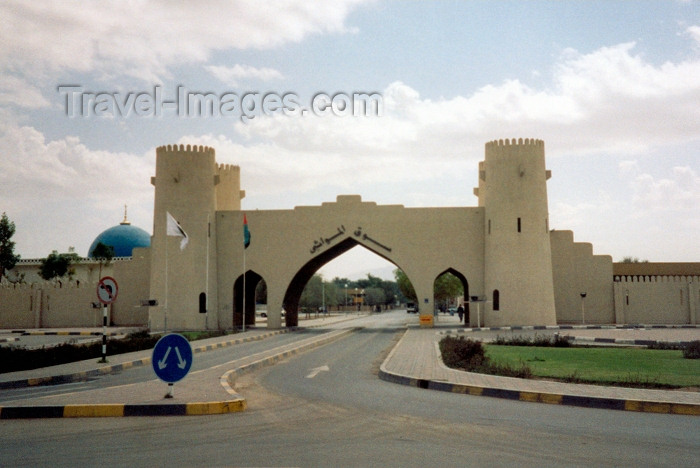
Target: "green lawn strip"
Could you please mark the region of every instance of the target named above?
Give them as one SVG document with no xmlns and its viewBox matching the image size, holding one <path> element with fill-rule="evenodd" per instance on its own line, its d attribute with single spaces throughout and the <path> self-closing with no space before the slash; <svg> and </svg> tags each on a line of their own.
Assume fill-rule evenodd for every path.
<svg viewBox="0 0 700 468">
<path fill-rule="evenodd" d="M 486 345 L 486 356 L 494 362 L 517 367 L 523 362 L 532 369 L 533 376 L 546 378 L 565 379 L 573 377 L 577 381 L 606 384 L 624 384 L 648 383 L 652 386 L 687 387 L 700 386 L 700 360 L 682 358 L 682 351 L 641 349 L 635 348 L 571 348 L 504 346 Z"/>
</svg>

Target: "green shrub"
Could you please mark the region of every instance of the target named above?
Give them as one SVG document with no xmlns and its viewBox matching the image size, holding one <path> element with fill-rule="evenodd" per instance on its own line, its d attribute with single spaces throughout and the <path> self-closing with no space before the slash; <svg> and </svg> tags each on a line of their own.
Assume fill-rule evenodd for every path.
<svg viewBox="0 0 700 468">
<path fill-rule="evenodd" d="M 524 337 L 520 335 L 507 338 L 499 335 L 496 338 L 492 343 L 496 345 L 519 346 L 551 347 L 570 347 L 571 343 L 566 336 L 564 336 L 557 333 L 551 336 L 534 334 L 536 335 L 533 337 Z"/>
<path fill-rule="evenodd" d="M 444 363 L 448 367 L 472 371 L 477 369 L 483 364 L 486 359 L 483 346 L 481 342 L 468 339 L 458 338 L 447 336 L 440 341 L 439 345 Z"/>
<path fill-rule="evenodd" d="M 40 368 L 84 360 L 101 358 L 102 354 L 102 344 L 100 340 L 87 344 L 78 344 L 64 343 L 56 346 L 36 349 L 28 349 L 20 347 L 0 347 L 0 373 L 3 373 Z M 146 330 L 129 334 L 125 339 L 108 339 L 107 346 L 107 355 L 114 355 L 137 351 L 145 350 L 153 348 L 161 335 L 150 335 Z"/>
<path fill-rule="evenodd" d="M 447 367 L 473 372 L 521 378 L 532 378 L 532 371 L 525 363 L 521 362 L 519 367 L 515 367 L 508 364 L 493 363 L 485 355 L 485 351 L 481 342 L 469 339 L 451 337 L 447 336 L 440 341 L 439 345 L 443 361 Z"/>
<path fill-rule="evenodd" d="M 486 363 L 481 368 L 479 372 L 487 374 L 528 379 L 533 377 L 532 369 L 523 362 L 520 363 L 520 367 L 514 367 L 507 364 L 493 363 L 487 359 Z"/>
<path fill-rule="evenodd" d="M 700 340 L 695 340 L 686 345 L 683 350 L 683 357 L 687 359 L 700 359 Z"/>
</svg>

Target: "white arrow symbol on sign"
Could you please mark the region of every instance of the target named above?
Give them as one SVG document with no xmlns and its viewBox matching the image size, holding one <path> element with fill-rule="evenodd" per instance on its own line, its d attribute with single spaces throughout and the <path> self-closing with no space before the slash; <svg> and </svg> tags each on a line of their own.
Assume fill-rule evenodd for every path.
<svg viewBox="0 0 700 468">
<path fill-rule="evenodd" d="M 180 352 L 178 347 L 175 347 L 175 351 L 177 355 L 178 359 L 178 366 L 180 369 L 184 369 L 186 367 L 187 363 L 186 361 L 182 359 Z"/>
<path fill-rule="evenodd" d="M 168 356 L 171 349 L 171 347 L 169 346 L 166 351 L 163 358 L 161 358 L 163 359 L 158 361 L 158 366 L 160 370 L 165 369 L 163 368 L 167 367 L 166 361 Z M 177 347 L 176 350 L 177 352 Z M 178 354 L 179 356 L 179 351 Z"/>
<path fill-rule="evenodd" d="M 315 377 L 322 371 L 328 371 L 330 370 L 327 364 L 323 366 L 312 369 L 311 368 L 311 372 L 305 377 L 310 379 Z"/>
</svg>

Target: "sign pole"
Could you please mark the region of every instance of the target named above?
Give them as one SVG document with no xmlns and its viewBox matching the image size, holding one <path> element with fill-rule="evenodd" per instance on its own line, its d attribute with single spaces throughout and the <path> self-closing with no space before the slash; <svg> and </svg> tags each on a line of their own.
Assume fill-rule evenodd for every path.
<svg viewBox="0 0 700 468">
<path fill-rule="evenodd" d="M 102 359 L 97 362 L 107 363 L 106 352 L 106 346 L 107 336 L 106 331 L 107 325 L 108 305 L 115 302 L 118 292 L 118 284 L 114 278 L 107 276 L 100 279 L 97 286 L 97 295 L 98 299 L 103 305 L 103 320 L 102 343 Z"/>
<path fill-rule="evenodd" d="M 98 362 L 107 363 L 107 337 L 106 333 L 107 321 L 107 311 L 108 307 L 107 304 L 103 304 L 103 321 L 102 344 L 102 359 Z"/>
<path fill-rule="evenodd" d="M 168 238 L 166 234 L 165 241 L 165 288 L 164 321 L 164 332 L 167 333 L 167 321 L 168 299 Z"/>
<path fill-rule="evenodd" d="M 246 307 L 246 283 L 245 279 L 246 275 L 246 250 L 244 245 L 243 258 L 243 302 L 242 300 L 243 308 L 242 327 L 242 331 L 245 332 Z"/>
<path fill-rule="evenodd" d="M 185 377 L 191 368 L 193 357 L 192 347 L 184 336 L 177 334 L 169 334 L 161 337 L 154 347 L 151 358 L 153 369 L 157 376 L 162 380 L 168 384 L 168 390 L 164 398 L 174 398 L 174 383 Z"/>
</svg>

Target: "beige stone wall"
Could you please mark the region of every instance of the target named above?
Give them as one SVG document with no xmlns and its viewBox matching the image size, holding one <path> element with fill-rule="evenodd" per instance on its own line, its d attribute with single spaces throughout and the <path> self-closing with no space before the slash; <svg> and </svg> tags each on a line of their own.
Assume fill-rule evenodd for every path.
<svg viewBox="0 0 700 468">
<path fill-rule="evenodd" d="M 68 327 L 93 327 L 102 324 L 102 311 L 92 308 L 92 303 L 96 301 L 96 284 L 68 282 L 47 282 L 40 283 L 17 285 L 3 285 L 0 289 L 0 325 L 4 328 L 45 328 Z"/>
<path fill-rule="evenodd" d="M 151 246 L 150 297 L 159 301 L 158 307 L 151 307 L 149 311 L 149 326 L 153 329 L 205 329 L 218 327 L 217 306 L 217 233 L 215 217 L 217 206 L 240 208 L 240 198 L 245 195 L 240 189 L 240 172 L 236 166 L 216 165 L 214 148 L 185 145 L 170 145 L 157 148 L 156 163 L 156 175 L 151 179 L 155 187 L 154 212 L 154 228 Z M 190 238 L 185 249 L 180 249 L 180 238 L 166 235 L 166 212 L 176 218 Z M 203 292 L 207 298 L 207 313 L 199 313 L 199 297 Z"/>
<path fill-rule="evenodd" d="M 112 305 L 111 323 L 117 326 L 146 326 L 148 322 L 148 307 L 141 307 L 141 301 L 149 299 L 150 289 L 150 248 L 137 248 L 133 249 L 131 261 L 126 261 L 115 263 L 112 274 L 119 287 L 119 291 L 116 302 Z"/>
<path fill-rule="evenodd" d="M 96 283 L 90 284 L 82 283 L 78 287 L 74 282 L 60 287 L 48 287 L 42 288 L 41 310 L 41 327 L 53 328 L 60 327 L 93 327 L 102 325 L 102 309 L 93 309 L 92 304 L 97 301 L 96 292 Z"/>
<path fill-rule="evenodd" d="M 0 328 L 8 329 L 13 328 L 31 328 L 35 326 L 35 304 L 41 293 L 37 289 L 35 285 L 25 284 L 20 284 L 14 285 L 6 283 L 0 283 Z"/>
<path fill-rule="evenodd" d="M 95 310 L 92 303 L 97 303 L 97 282 L 58 280 L 57 281 L 14 284 L 3 282 L 0 286 L 0 328 L 40 328 L 93 327 L 101 326 L 103 313 L 101 306 Z M 113 276 L 119 285 L 119 291 L 116 302 L 108 307 L 108 323 L 120 326 L 147 326 L 148 308 L 137 307 L 142 299 L 148 299 L 150 272 L 150 249 L 134 249 L 134 260 L 123 260 L 113 265 L 112 271 L 103 271 L 103 276 Z"/>
<path fill-rule="evenodd" d="M 97 282 L 101 276 L 112 276 L 114 269 L 114 265 L 124 262 L 130 262 L 132 257 L 118 257 L 111 260 L 110 265 L 104 265 L 100 268 L 99 262 L 92 259 L 84 258 L 80 258 L 78 262 L 71 265 L 71 269 L 75 272 L 69 277 L 61 278 L 61 281 L 88 282 L 88 283 Z M 15 281 L 22 276 L 24 283 L 43 283 L 44 281 L 39 275 L 39 271 L 42 259 L 27 259 L 21 261 L 11 270 L 6 273 L 10 281 Z"/>
<path fill-rule="evenodd" d="M 479 208 L 405 208 L 399 205 L 378 205 L 373 202 L 362 201 L 359 195 L 337 196 L 337 201 L 313 207 L 297 207 L 292 210 L 246 211 L 252 241 L 246 252 L 246 270 L 255 272 L 266 281 L 268 293 L 268 326 L 275 328 L 281 326 L 280 312 L 289 287 L 299 282 L 302 288 L 304 281 L 324 264 L 356 245 L 366 248 L 388 260 L 404 270 L 414 286 L 418 295 L 421 314 L 431 316 L 434 308 L 432 292 L 434 279 L 448 269 L 453 269 L 467 278 L 470 293 L 483 294 L 482 266 L 483 262 L 483 210 Z M 219 324 L 227 326 L 232 323 L 233 284 L 243 271 L 243 212 L 217 212 L 219 291 Z"/>
<path fill-rule="evenodd" d="M 583 322 L 580 292 L 585 291 L 585 323 L 698 323 L 700 303 L 700 264 L 638 264 L 617 266 L 608 255 L 593 255 L 591 244 L 574 242 L 571 231 L 549 231 L 546 181 L 551 175 L 545 168 L 544 143 L 537 139 L 489 141 L 479 168 L 478 207 L 414 208 L 363 201 L 359 195 L 341 195 L 333 202 L 284 210 L 246 211 L 252 241 L 249 249 L 243 249 L 243 215 L 241 210 L 240 167 L 216 164 L 214 149 L 200 146 L 169 145 L 157 148 L 152 247 L 134 250 L 133 259 L 118 259 L 100 273 L 98 264 L 88 260 L 76 266 L 75 281 L 52 284 L 0 285 L 0 326 L 7 328 L 100 326 L 103 312 L 94 308 L 98 276 L 114 276 L 120 286 L 118 301 L 111 307 L 110 321 L 117 325 L 147 325 L 154 330 L 169 330 L 231 328 L 234 324 L 233 310 L 241 295 L 234 286 L 245 270 L 250 273 L 249 290 L 259 278 L 266 280 L 268 293 L 268 328 L 282 327 L 281 307 L 290 311 L 307 280 L 325 264 L 353 248 L 366 248 L 404 270 L 416 290 L 422 324 L 432 325 L 434 280 L 446 270 L 464 279 L 468 296 L 483 296 L 481 326 L 546 325 Z M 180 237 L 166 236 L 166 212 L 173 214 L 189 237 L 188 245 L 180 250 Z M 26 271 L 25 281 L 36 280 L 39 262 L 22 262 L 13 273 Z M 159 301 L 158 306 L 145 308 L 140 303 L 150 298 Z M 200 294 L 207 295 L 205 313 L 200 313 Z M 499 310 L 494 310 L 494 291 L 499 291 Z M 472 304 L 470 320 L 476 326 L 476 312 Z M 254 320 L 253 304 L 248 303 L 250 320 Z"/>
<path fill-rule="evenodd" d="M 698 324 L 700 312 L 700 276 L 615 276 L 614 289 L 617 323 L 640 324 Z"/>
<path fill-rule="evenodd" d="M 574 242 L 574 235 L 572 231 L 552 231 L 550 235 L 552 250 L 552 262 L 557 322 L 581 324 L 584 320 L 585 314 L 585 323 L 614 323 L 615 318 L 612 283 L 612 258 L 607 255 L 594 255 L 592 244 Z M 581 292 L 587 293 L 582 308 Z"/>
<path fill-rule="evenodd" d="M 485 146 L 485 158 L 479 169 L 479 186 L 476 191 L 479 197 L 479 205 L 485 208 L 484 233 L 485 253 L 484 276 L 487 302 L 483 305 L 485 326 L 523 325 L 555 325 L 556 318 L 552 274 L 551 250 L 548 225 L 548 207 L 546 181 L 550 175 L 545 167 L 544 142 L 532 139 L 506 140 L 488 142 Z M 498 295 L 498 311 L 494 306 L 496 291 Z"/>
</svg>

